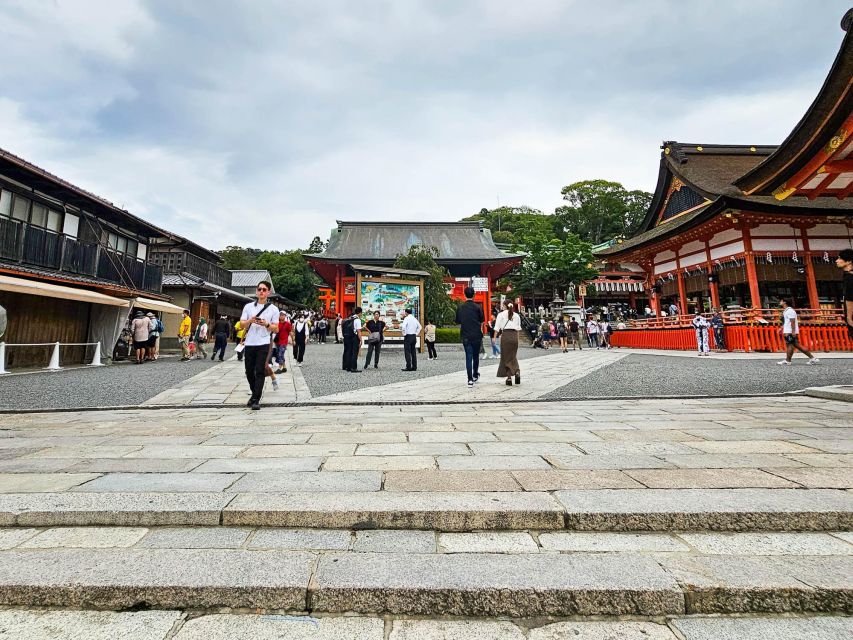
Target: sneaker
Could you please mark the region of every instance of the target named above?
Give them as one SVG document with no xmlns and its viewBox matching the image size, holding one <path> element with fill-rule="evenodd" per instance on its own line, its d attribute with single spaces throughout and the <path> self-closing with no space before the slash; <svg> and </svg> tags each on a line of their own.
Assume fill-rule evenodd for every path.
<svg viewBox="0 0 853 640">
<path fill-rule="evenodd" d="M 474 374 L 474 382 L 478 382 L 480 378 L 480 374 L 478 373 L 476 374 Z"/>
<path fill-rule="evenodd" d="M 256 411 L 260 409 L 260 405 L 258 401 L 256 401 L 251 404 L 251 410 Z"/>
<path fill-rule="evenodd" d="M 807 364 L 812 365 L 819 365 L 820 363 L 820 361 L 816 358 L 813 358 L 809 359 Z"/>
<path fill-rule="evenodd" d="M 469 388 L 473 388 L 474 386 L 474 381 L 472 380 L 468 380 L 467 384 Z"/>
<path fill-rule="evenodd" d="M 775 364 L 780 365 L 785 365 L 790 366 L 791 364 L 792 363 L 786 360 L 781 360 L 783 361 L 779 361 Z"/>
<path fill-rule="evenodd" d="M 272 386 L 275 391 L 278 391 L 279 389 L 279 382 L 276 378 L 275 380 L 272 380 Z"/>
<path fill-rule="evenodd" d="M 247 402 L 246 405 L 247 407 L 251 407 L 255 402 L 254 398 L 250 398 Z"/>
</svg>

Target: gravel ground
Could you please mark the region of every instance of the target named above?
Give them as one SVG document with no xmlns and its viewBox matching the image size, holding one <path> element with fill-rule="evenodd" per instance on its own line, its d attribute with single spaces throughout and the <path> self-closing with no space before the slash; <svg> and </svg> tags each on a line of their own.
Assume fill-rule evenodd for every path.
<svg viewBox="0 0 853 640">
<path fill-rule="evenodd" d="M 418 371 L 408 373 L 400 371 L 405 365 L 403 350 L 399 347 L 383 349 L 380 356 L 379 369 L 375 369 L 371 366 L 362 373 L 352 374 L 341 370 L 341 360 L 344 346 L 332 342 L 324 344 L 309 344 L 306 349 L 306 353 L 302 369 L 302 374 L 314 398 L 336 393 L 398 382 L 407 379 L 431 377 L 465 370 L 465 358 L 460 346 L 458 350 L 438 347 L 438 359 L 429 361 L 426 352 L 418 355 Z M 556 353 L 552 350 L 534 349 L 528 346 L 520 346 L 518 353 L 519 360 Z M 362 367 L 366 354 L 366 347 L 361 352 L 358 364 Z M 484 363 L 494 364 L 495 360 L 485 360 Z"/>
<path fill-rule="evenodd" d="M 800 390 L 808 387 L 841 384 L 853 384 L 853 359 L 823 359 L 818 366 L 808 366 L 803 356 L 796 354 L 790 367 L 776 365 L 778 359 L 734 360 L 717 360 L 710 358 L 646 355 L 631 355 L 615 363 L 602 368 L 544 396 L 549 398 L 628 396 L 706 395 L 776 393 Z"/>
<path fill-rule="evenodd" d="M 138 366 L 126 361 L 100 367 L 86 367 L 70 368 L 56 372 L 41 372 L 0 376 L 0 409 L 36 409 L 57 408 L 68 409 L 90 407 L 136 405 L 220 362 L 207 360 L 193 360 L 181 363 L 178 356 L 167 356 Z"/>
</svg>

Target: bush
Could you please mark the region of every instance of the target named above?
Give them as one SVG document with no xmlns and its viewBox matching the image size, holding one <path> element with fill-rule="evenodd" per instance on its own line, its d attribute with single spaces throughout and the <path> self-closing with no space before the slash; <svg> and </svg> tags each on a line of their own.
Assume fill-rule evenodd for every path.
<svg viewBox="0 0 853 640">
<path fill-rule="evenodd" d="M 436 343 L 446 344 L 457 343 L 461 343 L 460 329 L 457 327 L 449 327 L 445 328 L 436 328 Z"/>
</svg>

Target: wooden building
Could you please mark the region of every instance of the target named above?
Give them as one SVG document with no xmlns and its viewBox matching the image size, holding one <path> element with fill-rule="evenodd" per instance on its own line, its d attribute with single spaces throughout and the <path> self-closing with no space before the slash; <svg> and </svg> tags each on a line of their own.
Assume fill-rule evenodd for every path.
<svg viewBox="0 0 853 640">
<path fill-rule="evenodd" d="M 448 269 L 450 276 L 446 281 L 451 297 L 464 300 L 464 289 L 475 279 L 478 286 L 475 300 L 489 310 L 493 289 L 498 279 L 521 261 L 522 255 L 506 253 L 495 246 L 490 231 L 479 222 L 339 222 L 322 254 L 305 254 L 308 263 L 330 288 L 333 295 L 325 296 L 326 311 L 330 316 L 339 313 L 345 316 L 354 308 L 356 297 L 356 278 L 352 265 L 391 267 L 399 254 L 405 254 L 414 245 L 437 248 L 439 254 L 435 261 Z"/>
</svg>

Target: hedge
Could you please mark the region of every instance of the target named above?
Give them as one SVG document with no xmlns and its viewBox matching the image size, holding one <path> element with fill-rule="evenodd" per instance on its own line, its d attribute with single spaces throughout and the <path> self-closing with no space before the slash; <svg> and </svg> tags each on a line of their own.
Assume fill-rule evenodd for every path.
<svg viewBox="0 0 853 640">
<path fill-rule="evenodd" d="M 450 327 L 446 328 L 436 328 L 436 342 L 445 344 L 454 343 L 461 343 L 460 329 L 457 327 Z"/>
</svg>

